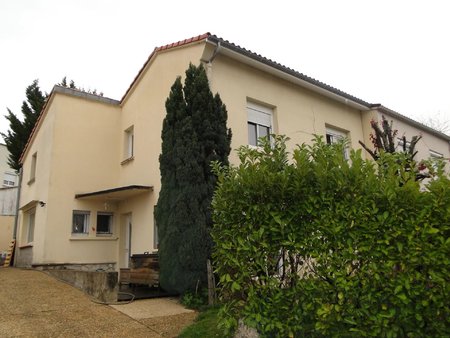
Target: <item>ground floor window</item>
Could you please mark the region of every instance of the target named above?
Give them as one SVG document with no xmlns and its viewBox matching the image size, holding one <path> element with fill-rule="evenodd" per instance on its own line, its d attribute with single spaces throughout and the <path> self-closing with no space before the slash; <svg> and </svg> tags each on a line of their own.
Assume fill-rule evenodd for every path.
<svg viewBox="0 0 450 338">
<path fill-rule="evenodd" d="M 74 212 L 73 210 L 72 227 L 72 233 L 75 234 L 87 234 L 89 231 L 89 222 L 90 212 L 88 211 L 83 211 L 75 210 Z"/>
<path fill-rule="evenodd" d="M 97 226 L 96 230 L 97 234 L 112 234 L 113 214 L 113 213 L 102 212 L 98 212 L 97 215 Z"/>
<path fill-rule="evenodd" d="M 24 211 L 23 218 L 23 229 L 21 237 L 24 244 L 32 244 L 34 240 L 35 221 L 36 213 L 36 207 L 29 209 L 26 211 Z"/>
</svg>

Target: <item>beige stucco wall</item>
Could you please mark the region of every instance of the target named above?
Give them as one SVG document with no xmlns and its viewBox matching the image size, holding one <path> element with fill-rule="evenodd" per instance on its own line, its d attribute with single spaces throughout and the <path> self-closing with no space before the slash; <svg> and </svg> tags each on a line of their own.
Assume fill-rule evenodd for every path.
<svg viewBox="0 0 450 338">
<path fill-rule="evenodd" d="M 35 241 L 32 245 L 32 264 L 62 264 L 123 262 L 122 252 L 124 246 L 123 229 L 127 215 L 132 215 L 131 254 L 154 251 L 153 207 L 156 203 L 160 186 L 159 157 L 161 146 L 161 128 L 165 113 L 165 102 L 175 78 L 183 75 L 190 62 L 198 64 L 203 48 L 199 43 L 188 47 L 161 52 L 150 63 L 124 101 L 123 107 L 58 93 L 54 93 L 44 120 L 24 159 L 24 187 L 21 199 L 21 207 L 32 201 L 45 201 L 45 206 L 36 205 Z M 154 186 L 155 192 L 147 192 L 121 201 L 108 201 L 100 196 L 86 199 L 75 199 L 75 194 L 86 193 L 129 185 Z M 90 211 L 90 234 L 72 234 L 72 210 Z M 109 236 L 96 236 L 96 212 L 114 212 L 113 234 Z M 132 160 L 124 162 L 124 143 L 125 132 L 130 126 L 134 126 L 134 156 Z M 35 182 L 27 184 L 30 173 L 32 155 L 37 152 L 38 156 Z M 21 226 L 21 246 L 25 245 L 25 227 Z M 24 256 L 29 257 L 30 247 L 23 248 Z M 25 215 L 22 211 L 21 218 L 23 223 Z"/>
<path fill-rule="evenodd" d="M 52 157 L 52 153 L 56 107 L 53 106 L 54 100 L 51 96 L 48 103 L 49 110 L 46 111 L 39 128 L 39 132 L 35 134 L 34 140 L 30 144 L 24 158 L 22 169 L 23 173 L 21 192 L 21 197 L 19 203 L 19 207 L 23 209 L 19 213 L 18 222 L 16 264 L 28 266 L 32 264 L 32 259 L 33 255 L 39 259 L 44 255 L 44 244 L 46 239 L 47 209 L 36 205 L 29 205 L 33 201 L 47 201 L 49 195 Z M 34 239 L 33 243 L 28 243 L 27 238 L 27 219 L 26 212 L 29 211 L 29 207 L 36 207 Z M 36 180 L 30 180 L 32 169 L 32 160 L 33 154 L 37 154 L 37 160 L 35 174 Z"/>
<path fill-rule="evenodd" d="M 161 150 L 161 131 L 163 120 L 166 114 L 165 103 L 171 88 L 177 76 L 184 76 L 190 62 L 198 66 L 204 47 L 203 43 L 191 45 L 159 52 L 147 67 L 142 76 L 135 85 L 133 91 L 127 97 L 123 105 L 120 126 L 120 139 L 123 140 L 125 130 L 134 125 L 134 160 L 120 166 L 120 172 L 119 185 L 125 186 L 131 184 L 152 185 L 155 192 L 140 196 L 134 200 L 121 203 L 119 210 L 120 214 L 132 213 L 133 224 L 131 254 L 155 251 L 154 242 L 154 207 L 157 203 L 160 186 L 159 157 Z"/>
<path fill-rule="evenodd" d="M 7 251 L 10 243 L 13 238 L 14 216 L 7 216 L 1 215 L 0 218 L 0 254 Z"/>
<path fill-rule="evenodd" d="M 314 134 L 324 136 L 327 126 L 348 132 L 352 148 L 359 148 L 358 140 L 364 140 L 361 116 L 361 111 L 337 102 L 289 82 L 278 78 L 224 56 L 220 55 L 214 61 L 208 72 L 213 93 L 218 92 L 228 109 L 228 126 L 232 128 L 233 135 L 232 144 L 232 150 L 248 143 L 247 116 L 246 106 L 248 101 L 256 102 L 273 109 L 273 128 L 275 133 L 285 135 L 290 138 L 289 145 L 292 149 L 296 144 L 310 143 Z M 230 160 L 236 164 L 237 158 L 236 151 L 233 151 Z"/>
<path fill-rule="evenodd" d="M 115 261 L 116 256 L 117 236 L 115 232 L 110 238 L 96 238 L 95 233 L 92 229 L 87 237 L 80 240 L 71 235 L 72 210 L 84 210 L 91 211 L 91 220 L 95 220 L 95 212 L 104 210 L 104 203 L 88 203 L 74 199 L 75 194 L 114 187 L 118 179 L 118 164 L 120 160 L 118 152 L 118 127 L 120 107 L 96 101 L 55 93 L 42 124 L 25 157 L 23 167 L 24 180 L 20 205 L 25 205 L 33 200 L 46 202 L 44 206 L 36 205 L 36 215 L 33 247 L 33 264 L 66 263 L 77 263 L 82 262 L 91 263 Z M 37 151 L 36 181 L 27 183 L 30 175 L 31 157 Z M 20 246 L 27 244 L 25 238 L 24 213 L 21 212 L 19 232 Z"/>
<path fill-rule="evenodd" d="M 101 237 L 96 237 L 96 212 L 106 211 L 103 201 L 84 201 L 75 199 L 75 194 L 95 191 L 116 187 L 118 176 L 119 150 L 118 129 L 120 114 L 120 106 L 59 94 L 55 102 L 54 108 L 58 110 L 55 120 L 55 130 L 53 152 L 51 161 L 52 173 L 50 194 L 47 205 L 49 219 L 45 247 L 45 251 L 41 257 L 35 257 L 35 262 L 56 263 L 66 262 L 73 263 L 107 263 L 115 261 L 117 242 L 117 221 L 114 217 L 113 236 Z M 72 235 L 71 231 L 73 210 L 84 210 L 90 212 L 90 226 L 88 235 Z M 109 204 L 107 212 L 114 212 L 115 204 Z"/>
</svg>

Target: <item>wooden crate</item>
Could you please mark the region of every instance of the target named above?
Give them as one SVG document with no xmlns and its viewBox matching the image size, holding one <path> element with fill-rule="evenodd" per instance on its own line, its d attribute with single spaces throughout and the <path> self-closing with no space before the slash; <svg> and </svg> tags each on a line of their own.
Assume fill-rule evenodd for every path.
<svg viewBox="0 0 450 338">
<path fill-rule="evenodd" d="M 120 269 L 119 282 L 123 284 L 139 284 L 153 286 L 159 284 L 159 265 L 158 258 L 157 254 L 140 254 L 131 256 L 131 268 L 125 269 Z"/>
</svg>

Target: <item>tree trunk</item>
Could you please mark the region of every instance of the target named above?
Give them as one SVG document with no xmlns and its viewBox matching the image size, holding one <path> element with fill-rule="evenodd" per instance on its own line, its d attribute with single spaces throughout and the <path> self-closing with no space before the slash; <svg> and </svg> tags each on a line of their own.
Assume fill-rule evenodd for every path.
<svg viewBox="0 0 450 338">
<path fill-rule="evenodd" d="M 216 301 L 215 282 L 211 261 L 208 258 L 207 263 L 207 269 L 208 289 L 208 305 L 214 305 Z"/>
</svg>

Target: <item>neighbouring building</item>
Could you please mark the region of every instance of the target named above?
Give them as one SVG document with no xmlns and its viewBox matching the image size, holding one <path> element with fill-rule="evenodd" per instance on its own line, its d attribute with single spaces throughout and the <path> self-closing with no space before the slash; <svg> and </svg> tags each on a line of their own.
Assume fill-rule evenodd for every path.
<svg viewBox="0 0 450 338">
<path fill-rule="evenodd" d="M 10 187 L 17 186 L 18 184 L 18 176 L 17 172 L 13 169 L 9 167 L 8 162 L 9 153 L 6 147 L 6 145 L 2 144 L 0 144 L 0 173 L 2 180 L 1 188 L 2 187 Z"/>
<path fill-rule="evenodd" d="M 450 158 L 449 137 L 382 106 L 371 104 L 211 34 L 206 34 L 154 49 L 120 101 L 57 86 L 53 88 L 22 156 L 23 172 L 19 219 L 16 264 L 20 266 L 51 267 L 116 270 L 128 267 L 130 255 L 156 251 L 158 247 L 154 211 L 160 189 L 159 155 L 161 150 L 161 126 L 166 113 L 165 102 L 176 76 L 183 76 L 190 63 L 205 65 L 212 91 L 219 93 L 228 110 L 228 125 L 233 131 L 232 148 L 247 144 L 256 145 L 257 138 L 270 132 L 287 135 L 290 139 L 289 146 L 311 141 L 314 134 L 323 135 L 329 143 L 346 136 L 352 148 L 359 148 L 358 140 L 370 145 L 370 120 L 380 120 L 382 114 L 393 120 L 397 128 L 409 138 L 420 133 L 423 139 L 418 143 L 419 157 L 424 158 L 431 156 Z M 229 161 L 237 164 L 237 155 L 233 151 Z"/>
<path fill-rule="evenodd" d="M 0 173 L 3 179 L 2 184 L 0 187 L 0 256 L 4 257 L 9 247 L 10 243 L 13 238 L 14 219 L 16 214 L 18 182 L 18 175 L 15 170 L 9 167 L 8 162 L 9 152 L 4 144 L 0 144 Z"/>
</svg>

